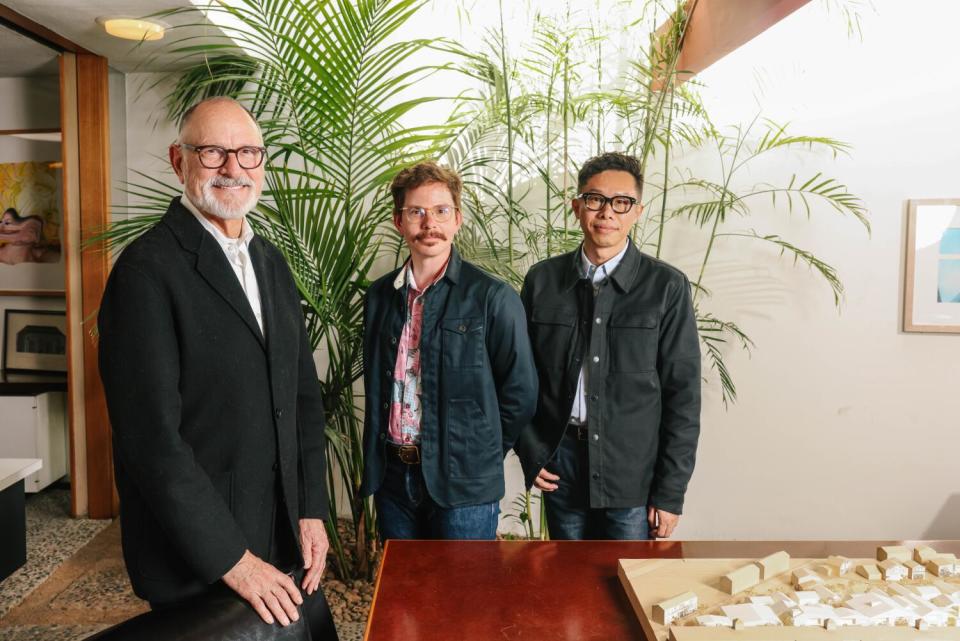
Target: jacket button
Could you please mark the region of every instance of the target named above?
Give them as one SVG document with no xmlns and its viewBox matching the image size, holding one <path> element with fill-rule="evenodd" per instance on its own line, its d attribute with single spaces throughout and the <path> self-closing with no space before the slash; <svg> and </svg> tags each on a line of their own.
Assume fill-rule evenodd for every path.
<svg viewBox="0 0 960 641">
<path fill-rule="evenodd" d="M 282 409 L 278 408 L 275 411 L 275 416 L 278 420 L 282 418 L 283 413 Z"/>
<path fill-rule="evenodd" d="M 387 367 L 384 371 L 384 372 L 387 377 L 391 376 L 392 373 L 390 369 L 388 368 Z"/>
<path fill-rule="evenodd" d="M 272 466 L 272 470 L 274 471 L 278 471 L 280 466 L 278 462 L 274 462 Z"/>
<path fill-rule="evenodd" d="M 388 409 L 389 407 L 389 403 L 385 402 L 383 404 L 383 409 Z"/>
<path fill-rule="evenodd" d="M 591 475 L 593 480 L 599 480 L 600 476 L 600 475 L 598 472 L 595 472 Z"/>
<path fill-rule="evenodd" d="M 599 438 L 599 434 L 595 433 L 591 436 L 594 441 L 598 441 L 600 437 Z"/>
<path fill-rule="evenodd" d="M 466 326 L 462 324 L 458 326 L 458 331 L 461 332 L 461 333 L 466 331 Z"/>
<path fill-rule="evenodd" d="M 592 359 L 594 363 L 598 363 L 600 359 L 599 360 L 599 356 L 594 356 Z"/>
<path fill-rule="evenodd" d="M 599 397 L 598 394 L 594 394 L 591 396 L 591 400 L 593 401 L 597 401 Z"/>
<path fill-rule="evenodd" d="M 601 324 L 601 317 L 597 317 L 595 320 L 596 324 Z"/>
<path fill-rule="evenodd" d="M 397 343 L 397 338 L 395 337 L 391 337 L 391 343 L 392 345 L 396 345 Z"/>
<path fill-rule="evenodd" d="M 385 441 L 386 439 L 386 434 L 384 433 L 380 433 L 379 436 L 379 440 L 381 441 Z"/>
</svg>

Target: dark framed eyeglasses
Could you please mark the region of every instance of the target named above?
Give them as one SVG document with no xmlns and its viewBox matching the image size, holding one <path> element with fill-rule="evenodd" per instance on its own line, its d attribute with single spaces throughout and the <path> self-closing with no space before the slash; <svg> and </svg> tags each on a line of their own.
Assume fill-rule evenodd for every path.
<svg viewBox="0 0 960 641">
<path fill-rule="evenodd" d="M 450 220 L 457 210 L 456 206 L 448 205 L 440 205 L 429 208 L 419 207 L 403 207 L 398 210 L 404 218 L 412 223 L 423 219 L 429 212 L 434 220 L 441 223 Z"/>
<path fill-rule="evenodd" d="M 636 198 L 621 195 L 609 197 L 593 192 L 587 192 L 576 195 L 577 197 L 584 205 L 588 210 L 596 212 L 602 211 L 608 203 L 611 207 L 612 211 L 618 214 L 627 214 L 638 202 Z"/>
<path fill-rule="evenodd" d="M 217 169 L 222 167 L 226 164 L 229 154 L 234 154 L 240 167 L 244 169 L 254 169 L 258 167 L 264 162 L 267 148 L 254 146 L 245 146 L 235 149 L 229 149 L 215 145 L 194 145 L 186 143 L 179 143 L 180 147 L 196 152 L 202 166 L 209 169 Z"/>
</svg>

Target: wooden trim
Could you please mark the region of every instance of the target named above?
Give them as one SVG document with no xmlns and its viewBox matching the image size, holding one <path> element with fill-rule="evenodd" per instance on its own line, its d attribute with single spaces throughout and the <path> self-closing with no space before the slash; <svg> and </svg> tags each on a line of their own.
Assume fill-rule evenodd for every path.
<svg viewBox="0 0 960 641">
<path fill-rule="evenodd" d="M 91 518 L 108 518 L 118 515 L 118 502 L 114 488 L 111 433 L 104 393 L 98 367 L 98 351 L 95 337 L 96 315 L 105 288 L 109 268 L 108 253 L 104 242 L 89 244 L 90 239 L 100 234 L 109 222 L 110 194 L 110 177 L 108 83 L 108 66 L 105 58 L 88 54 L 77 54 L 77 94 L 80 200 L 80 252 L 82 291 L 83 370 L 84 374 L 83 398 L 86 429 L 88 500 L 88 513 Z"/>
<path fill-rule="evenodd" d="M 76 516 L 86 515 L 88 511 L 86 436 L 83 402 L 84 375 L 83 371 L 81 283 L 80 254 L 80 227 L 78 222 L 80 185 L 77 169 L 79 165 L 78 120 L 76 101 L 76 56 L 70 52 L 60 55 L 60 98 L 62 135 L 61 140 L 61 158 L 63 162 L 63 247 L 64 251 L 67 323 L 67 351 L 68 367 L 67 410 L 71 483 L 71 515 Z"/>
<path fill-rule="evenodd" d="M 65 295 L 65 291 L 61 290 L 0 290 L 0 296 L 19 296 L 40 297 L 63 298 Z"/>
<path fill-rule="evenodd" d="M 36 129 L 24 129 L 4 130 L 0 130 L 0 136 L 7 135 L 29 134 L 38 133 L 61 133 L 61 128 L 38 128 Z"/>
<path fill-rule="evenodd" d="M 61 52 L 92 54 L 89 51 L 36 22 L 0 3 L 0 23 L 44 45 Z"/>
<path fill-rule="evenodd" d="M 908 203 L 906 226 L 905 264 L 903 290 L 902 313 L 902 328 L 903 332 L 920 333 L 941 333 L 960 334 L 960 325 L 944 325 L 918 324 L 913 322 L 914 285 L 916 256 L 915 252 L 916 238 L 917 212 L 917 205 L 937 205 L 960 206 L 960 199 L 910 199 Z"/>
<path fill-rule="evenodd" d="M 811 0 L 719 0 L 687 0 L 686 10 L 690 15 L 676 69 L 678 73 L 675 83 L 679 84 L 705 69 L 783 19 Z M 658 29 L 659 34 L 671 26 L 669 21 Z"/>
</svg>

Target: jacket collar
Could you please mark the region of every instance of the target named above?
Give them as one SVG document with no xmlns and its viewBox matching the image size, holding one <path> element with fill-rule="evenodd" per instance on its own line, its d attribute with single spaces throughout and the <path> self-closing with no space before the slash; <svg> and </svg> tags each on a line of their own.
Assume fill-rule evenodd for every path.
<svg viewBox="0 0 960 641">
<path fill-rule="evenodd" d="M 630 291 L 636 279 L 642 256 L 630 238 L 628 238 L 626 252 L 617 267 L 609 277 L 620 292 L 625 293 Z M 563 257 L 563 263 L 561 281 L 561 291 L 567 291 L 573 288 L 583 277 L 581 263 L 582 243 L 577 249 Z"/>
<path fill-rule="evenodd" d="M 447 279 L 454 285 L 459 282 L 462 260 L 455 246 L 451 246 L 451 254 L 446 266 L 442 277 L 437 281 Z M 393 284 L 394 289 L 398 290 L 403 288 L 408 284 L 407 275 L 407 270 L 411 260 L 409 256 L 404 263 L 394 275 Z"/>
<path fill-rule="evenodd" d="M 219 243 L 203 227 L 193 214 L 182 204 L 178 195 L 172 200 L 168 209 L 161 222 L 171 230 L 177 240 L 184 249 L 196 255 L 196 269 L 207 282 L 233 309 L 241 318 L 264 348 L 266 346 L 265 339 L 244 292 Z M 255 236 L 251 243 L 251 254 L 261 293 L 261 303 L 264 308 L 264 321 L 265 327 L 269 325 L 271 320 L 267 313 L 269 305 L 268 298 L 263 298 L 263 292 L 272 285 L 265 280 L 270 277 L 262 267 L 258 269 L 258 264 L 264 261 L 260 238 Z M 261 275 L 265 278 L 262 282 Z"/>
</svg>

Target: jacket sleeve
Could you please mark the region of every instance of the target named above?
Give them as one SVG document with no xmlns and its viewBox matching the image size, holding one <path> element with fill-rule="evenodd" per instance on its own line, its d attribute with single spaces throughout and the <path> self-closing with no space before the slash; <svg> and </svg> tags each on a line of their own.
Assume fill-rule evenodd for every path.
<svg viewBox="0 0 960 641">
<path fill-rule="evenodd" d="M 326 458 L 325 412 L 321 389 L 313 356 L 313 351 L 307 335 L 305 323 L 302 317 L 298 321 L 299 333 L 297 418 L 300 452 L 300 518 L 315 518 L 327 520 L 329 516 L 329 502 L 327 489 Z"/>
<path fill-rule="evenodd" d="M 486 336 L 486 345 L 496 386 L 502 429 L 502 446 L 504 456 L 512 448 L 521 430 L 528 425 L 536 410 L 538 387 L 538 380 L 527 330 L 527 323 L 523 305 L 517 293 L 504 283 L 493 295 L 489 315 L 489 330 Z"/>
<path fill-rule="evenodd" d="M 116 463 L 131 480 L 172 544 L 189 566 L 208 584 L 220 579 L 242 556 L 248 545 L 228 507 L 206 473 L 195 460 L 193 449 L 180 437 L 181 415 L 179 344 L 170 301 L 162 286 L 144 271 L 121 260 L 111 275 L 99 313 L 99 365 L 111 420 Z"/>
<path fill-rule="evenodd" d="M 661 385 L 662 412 L 660 425 L 658 455 L 649 501 L 651 506 L 676 514 L 681 514 L 685 492 L 694 468 L 700 428 L 701 384 L 699 337 L 689 282 L 685 278 L 673 282 L 668 286 L 659 342 L 657 369 Z"/>
</svg>

